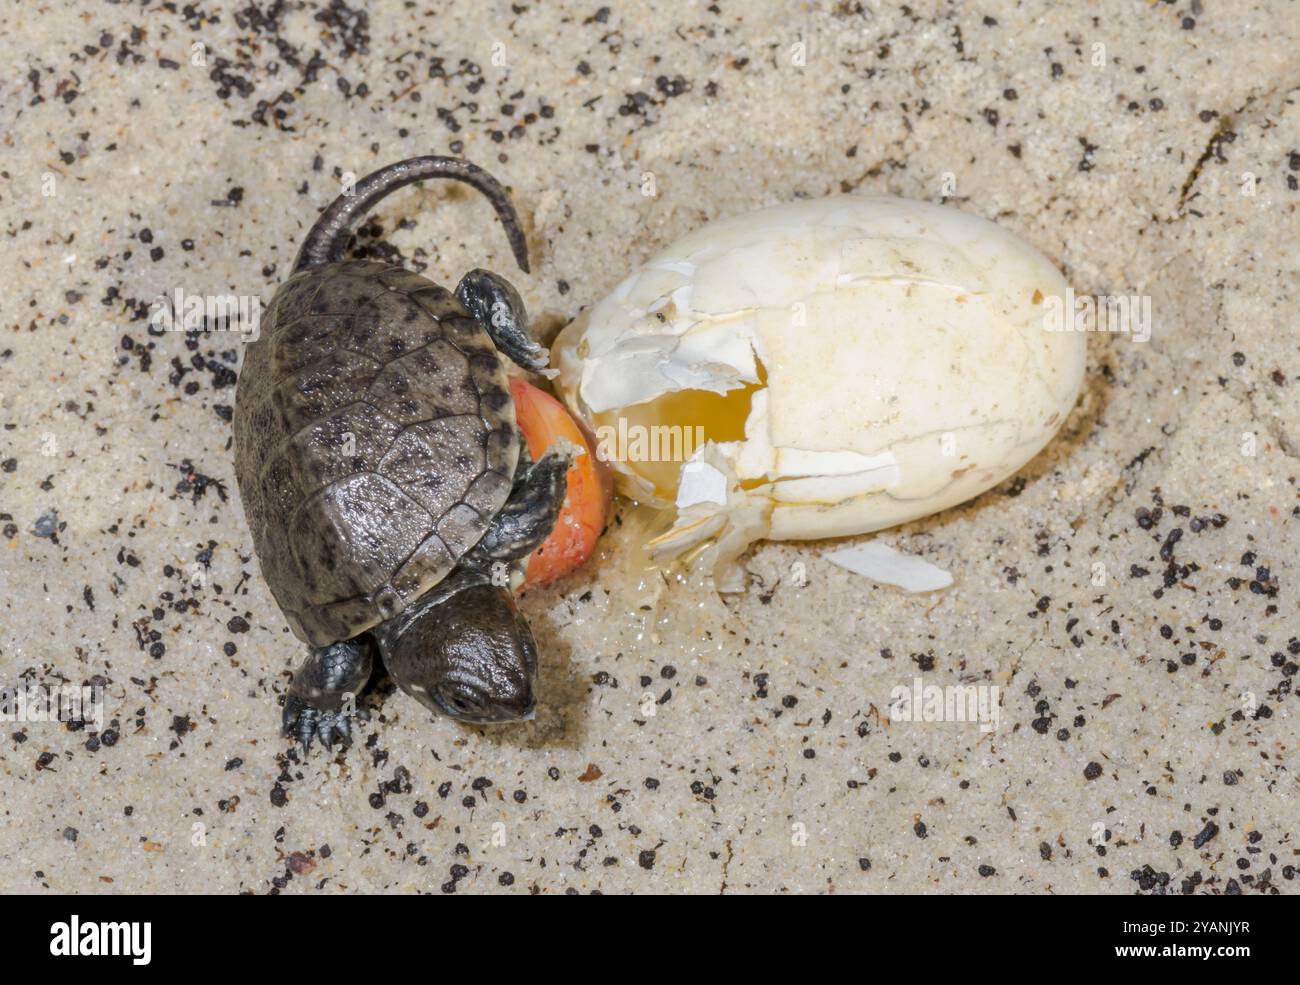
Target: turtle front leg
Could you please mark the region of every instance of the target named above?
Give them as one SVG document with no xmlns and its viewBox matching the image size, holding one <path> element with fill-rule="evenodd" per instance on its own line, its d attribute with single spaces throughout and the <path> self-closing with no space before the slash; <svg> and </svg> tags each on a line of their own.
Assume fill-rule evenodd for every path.
<svg viewBox="0 0 1300 985">
<path fill-rule="evenodd" d="M 295 672 L 284 704 L 283 725 L 285 734 L 298 739 L 305 753 L 309 750 L 313 736 L 319 738 L 327 750 L 331 750 L 335 732 L 346 741 L 351 739 L 349 716 L 355 712 L 355 698 L 370 677 L 373 659 L 370 646 L 365 641 L 351 640 L 313 649 Z"/>
<path fill-rule="evenodd" d="M 528 319 L 523 301 L 513 286 L 499 275 L 483 269 L 475 269 L 463 277 L 455 291 L 456 297 L 493 340 L 498 350 L 524 369 L 540 371 L 549 365 L 549 351 L 532 337 L 528 328 Z"/>
<path fill-rule="evenodd" d="M 487 531 L 461 564 L 489 572 L 496 562 L 508 564 L 525 559 L 544 542 L 554 527 L 563 505 L 567 489 L 567 474 L 575 456 L 582 451 L 570 442 L 560 439 L 553 444 L 538 462 L 528 465 L 521 463 L 511 494 L 502 508 L 493 519 Z"/>
</svg>

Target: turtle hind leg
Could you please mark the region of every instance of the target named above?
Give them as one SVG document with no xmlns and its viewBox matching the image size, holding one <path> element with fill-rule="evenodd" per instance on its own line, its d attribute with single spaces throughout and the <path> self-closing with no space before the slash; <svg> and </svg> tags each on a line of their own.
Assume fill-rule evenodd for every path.
<svg viewBox="0 0 1300 985">
<path fill-rule="evenodd" d="M 537 372 L 549 366 L 549 351 L 532 337 L 528 328 L 528 318 L 523 301 L 513 286 L 503 278 L 487 270 L 477 269 L 465 275 L 458 284 L 455 293 L 458 300 L 491 337 L 498 350 L 522 368 Z"/>
<path fill-rule="evenodd" d="M 327 750 L 331 749 L 336 732 L 345 741 L 351 740 L 350 718 L 355 712 L 355 698 L 370 676 L 373 663 L 371 648 L 365 640 L 349 640 L 311 650 L 308 656 L 295 672 L 284 704 L 283 727 L 285 734 L 298 740 L 306 754 L 314 737 L 319 739 Z"/>
<path fill-rule="evenodd" d="M 552 445 L 538 462 L 527 465 L 521 464 L 510 496 L 492 521 L 487 531 L 462 562 L 488 570 L 500 561 L 507 564 L 525 559 L 544 542 L 554 527 L 564 502 L 567 489 L 567 474 L 575 456 L 582 451 L 569 442 L 560 439 Z"/>
</svg>

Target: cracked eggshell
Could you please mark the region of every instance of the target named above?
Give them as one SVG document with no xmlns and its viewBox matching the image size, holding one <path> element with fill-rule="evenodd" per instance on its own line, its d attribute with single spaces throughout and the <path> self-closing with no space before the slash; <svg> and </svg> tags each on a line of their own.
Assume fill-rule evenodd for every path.
<svg viewBox="0 0 1300 985">
<path fill-rule="evenodd" d="M 696 468 L 683 476 L 677 528 L 715 538 L 730 514 L 747 513 L 745 538 L 803 539 L 861 534 L 909 521 L 968 500 L 1012 474 L 1037 453 L 1060 427 L 1076 401 L 1085 368 L 1085 336 L 1046 329 L 1046 301 L 1064 296 L 1067 282 L 1049 260 L 1011 232 L 954 208 L 890 197 L 847 195 L 783 205 L 711 222 L 653 257 L 564 332 L 555 347 L 559 389 L 573 409 L 588 420 L 686 389 L 724 393 L 755 384 L 743 440 L 712 443 L 693 458 L 725 474 L 728 491 L 719 504 L 719 479 Z M 613 462 L 623 493 L 653 499 L 632 463 Z M 687 427 L 709 421 L 673 421 Z"/>
</svg>

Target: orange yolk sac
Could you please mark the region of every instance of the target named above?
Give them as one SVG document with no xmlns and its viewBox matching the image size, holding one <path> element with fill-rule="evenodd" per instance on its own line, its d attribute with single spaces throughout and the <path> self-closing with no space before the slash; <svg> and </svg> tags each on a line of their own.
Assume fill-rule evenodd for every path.
<svg viewBox="0 0 1300 985">
<path fill-rule="evenodd" d="M 538 460 L 557 439 L 566 439 L 584 451 L 569 468 L 565 501 L 552 533 L 527 561 L 524 589 L 546 586 L 576 570 L 590 557 L 607 519 L 610 496 L 610 480 L 605 467 L 595 455 L 595 441 L 556 398 L 519 378 L 511 378 L 511 390 L 519 425 L 534 460 Z"/>
</svg>

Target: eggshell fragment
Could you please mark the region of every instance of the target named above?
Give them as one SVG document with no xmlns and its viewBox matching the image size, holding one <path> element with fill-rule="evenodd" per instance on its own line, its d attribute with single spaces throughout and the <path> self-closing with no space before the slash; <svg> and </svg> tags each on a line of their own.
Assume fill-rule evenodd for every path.
<svg viewBox="0 0 1300 985">
<path fill-rule="evenodd" d="M 725 395 L 751 391 L 742 439 L 712 440 L 693 451 L 671 499 L 631 460 L 612 461 L 620 492 L 678 511 L 677 524 L 650 549 L 669 555 L 712 541 L 708 562 L 724 568 L 753 538 L 809 539 L 866 533 L 907 522 L 970 499 L 1014 473 L 1043 447 L 1068 416 L 1082 384 L 1086 348 L 1083 334 L 1049 330 L 1047 298 L 1065 298 L 1066 282 L 1050 261 L 1025 242 L 995 224 L 949 207 L 895 198 L 851 195 L 789 204 L 716 221 L 686 236 L 649 261 L 564 332 L 553 348 L 560 392 L 575 412 L 591 423 L 629 415 L 651 421 L 665 395 L 693 391 Z M 703 462 L 726 479 L 725 502 L 717 502 L 717 480 L 696 469 Z M 709 420 L 667 422 L 709 430 Z"/>
<path fill-rule="evenodd" d="M 908 592 L 914 593 L 934 591 L 948 587 L 954 582 L 951 574 L 918 556 L 900 552 L 878 540 L 871 541 L 826 554 L 826 559 L 840 567 L 873 580 L 899 587 Z"/>
<path fill-rule="evenodd" d="M 682 467 L 680 483 L 675 501 L 678 510 L 702 503 L 712 503 L 720 506 L 725 505 L 728 482 L 726 474 L 703 461 L 689 461 Z"/>
</svg>

